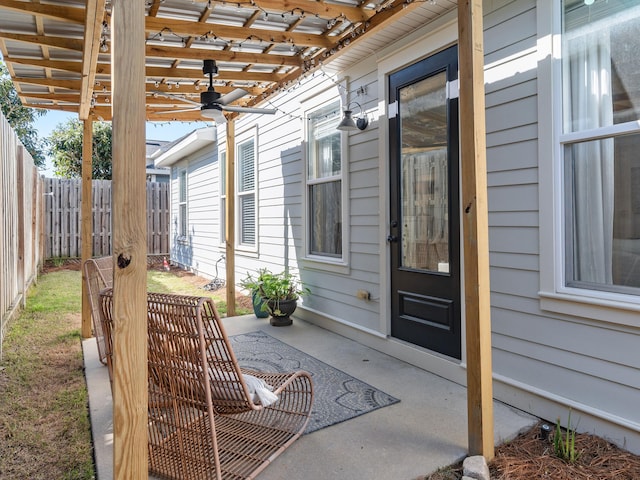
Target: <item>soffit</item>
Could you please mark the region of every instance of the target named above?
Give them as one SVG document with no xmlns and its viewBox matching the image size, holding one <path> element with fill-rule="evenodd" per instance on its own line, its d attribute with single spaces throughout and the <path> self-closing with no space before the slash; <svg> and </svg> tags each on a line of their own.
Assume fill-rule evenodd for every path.
<svg viewBox="0 0 640 480">
<path fill-rule="evenodd" d="M 244 88 L 249 94 L 236 101 L 236 105 L 255 106 L 319 68 L 331 71 L 342 71 L 365 57 L 456 8 L 457 2 L 449 0 L 376 0 L 361 2 L 350 0 L 317 1 L 313 0 L 244 0 L 237 2 L 190 0 L 146 0 L 146 63 L 147 119 L 153 121 L 202 120 L 199 110 L 181 111 L 192 106 L 163 93 L 180 96 L 197 103 L 208 82 L 202 72 L 202 60 L 214 59 L 220 72 L 214 79 L 214 89 L 223 95 L 237 88 Z M 30 107 L 77 112 L 81 118 L 111 119 L 110 42 L 109 24 L 111 7 L 109 0 L 66 1 L 0 0 L 0 49 L 23 104 Z"/>
</svg>

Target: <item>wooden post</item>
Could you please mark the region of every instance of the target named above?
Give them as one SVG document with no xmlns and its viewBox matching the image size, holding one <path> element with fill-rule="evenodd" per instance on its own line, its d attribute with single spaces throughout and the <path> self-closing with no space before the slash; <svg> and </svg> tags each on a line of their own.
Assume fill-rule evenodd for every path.
<svg viewBox="0 0 640 480">
<path fill-rule="evenodd" d="M 226 125 L 226 178 L 225 189 L 226 193 L 225 228 L 225 237 L 226 253 L 225 257 L 226 275 L 226 288 L 227 316 L 234 316 L 236 312 L 235 309 L 235 298 L 236 294 L 235 287 L 235 124 L 234 120 L 230 120 Z"/>
<path fill-rule="evenodd" d="M 83 120 L 82 176 L 81 225 L 81 255 L 82 265 L 92 257 L 92 247 L 93 241 L 92 237 L 93 229 L 92 200 L 92 132 L 93 122 L 91 119 Z M 82 318 L 81 333 L 83 338 L 88 338 L 92 336 L 91 319 L 91 309 L 89 303 L 84 268 L 82 268 Z"/>
<path fill-rule="evenodd" d="M 115 326 L 113 340 L 114 363 L 113 370 L 114 479 L 148 479 L 147 426 L 147 380 L 146 219 L 145 134 L 145 7 L 142 1 L 112 0 L 111 18 L 112 24 L 112 82 L 113 134 L 112 150 L 113 164 L 113 217 L 114 296 L 113 315 Z"/>
<path fill-rule="evenodd" d="M 459 91 L 461 146 L 462 202 L 465 300 L 466 316 L 466 334 L 469 454 L 474 455 L 484 455 L 487 460 L 492 459 L 494 455 L 491 330 L 490 308 L 487 187 L 486 174 L 486 142 L 484 82 L 483 19 L 482 0 L 462 0 L 458 5 L 459 67 Z"/>
<path fill-rule="evenodd" d="M 42 197 L 41 181 L 36 168 L 32 169 L 32 185 L 33 183 L 31 206 L 32 204 L 31 215 L 32 213 L 31 226 L 31 270 L 32 280 L 34 284 L 37 283 L 38 273 L 38 253 L 40 250 L 37 233 L 38 233 L 38 213 L 40 210 L 40 200 Z"/>
</svg>

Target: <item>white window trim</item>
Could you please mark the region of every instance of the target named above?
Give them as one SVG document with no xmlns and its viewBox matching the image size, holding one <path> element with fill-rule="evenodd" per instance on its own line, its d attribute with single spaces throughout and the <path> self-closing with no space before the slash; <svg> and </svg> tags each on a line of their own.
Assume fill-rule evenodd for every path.
<svg viewBox="0 0 640 480">
<path fill-rule="evenodd" d="M 589 132 L 584 132 L 561 135 L 562 122 L 561 3 L 545 0 L 537 0 L 538 48 L 538 112 L 552 112 L 551 121 L 538 122 L 539 194 L 540 308 L 547 311 L 574 316 L 587 323 L 594 320 L 619 325 L 640 327 L 640 296 L 570 287 L 565 286 L 565 263 L 563 222 L 564 216 L 564 177 L 562 144 L 588 137 Z M 639 121 L 629 124 L 615 125 L 606 130 L 600 130 L 600 134 L 619 133 L 640 126 Z"/>
<path fill-rule="evenodd" d="M 309 207 L 308 185 L 315 183 L 314 181 L 308 182 L 308 154 L 307 141 L 309 133 L 309 122 L 304 122 L 302 131 L 303 149 L 302 159 L 303 157 L 302 206 L 304 224 L 302 239 L 304 247 L 304 257 L 302 261 L 305 268 L 309 268 L 343 274 L 349 274 L 350 243 L 349 200 L 349 184 L 348 180 L 349 160 L 348 154 L 349 144 L 348 132 L 342 132 L 341 139 L 341 170 L 342 232 L 342 254 L 341 258 L 312 254 L 309 250 L 309 217 L 306 213 Z M 314 111 L 330 103 L 340 100 L 340 115 L 344 106 L 344 100 L 335 86 L 327 87 L 323 85 L 324 90 L 314 92 L 301 101 L 301 106 L 303 117 L 308 119 Z"/>
<path fill-rule="evenodd" d="M 245 130 L 236 134 L 235 145 L 235 173 L 234 177 L 235 183 L 234 190 L 235 188 L 234 196 L 236 217 L 235 220 L 235 248 L 238 253 L 257 254 L 259 245 L 259 231 L 258 227 L 259 221 L 259 199 L 258 194 L 259 190 L 258 163 L 258 154 L 259 150 L 258 143 L 258 127 L 255 125 Z M 254 187 L 255 215 L 255 241 L 254 245 L 248 245 L 240 243 L 241 234 L 240 230 L 241 226 L 241 217 L 239 183 L 240 176 L 238 171 L 240 164 L 238 152 L 240 145 L 252 139 L 254 143 Z"/>
<path fill-rule="evenodd" d="M 185 243 L 188 241 L 189 221 L 189 196 L 188 191 L 189 177 L 188 166 L 185 165 L 178 168 L 177 173 L 178 192 L 177 197 L 177 227 L 176 238 L 179 243 Z M 181 192 L 180 188 L 181 184 L 181 179 L 184 174 L 185 180 L 185 202 L 180 201 Z M 181 231 L 182 220 L 181 215 L 181 205 L 185 204 L 185 220 L 184 218 L 186 232 L 183 234 Z"/>
</svg>

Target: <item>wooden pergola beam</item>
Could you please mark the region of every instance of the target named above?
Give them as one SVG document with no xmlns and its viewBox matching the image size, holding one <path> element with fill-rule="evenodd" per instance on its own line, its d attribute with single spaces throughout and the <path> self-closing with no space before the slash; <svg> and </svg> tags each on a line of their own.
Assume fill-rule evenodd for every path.
<svg viewBox="0 0 640 480">
<path fill-rule="evenodd" d="M 12 0 L 0 0 L 0 8 L 9 10 L 27 15 L 33 15 L 37 17 L 43 17 L 69 23 L 84 24 L 85 18 L 85 9 L 82 8 L 35 3 Z"/>
<path fill-rule="evenodd" d="M 29 65 L 44 68 L 48 68 L 70 72 L 78 74 L 82 74 L 83 65 L 80 61 L 57 60 L 49 60 L 25 58 L 9 57 L 4 59 L 8 63 L 15 63 L 23 65 Z M 284 78 L 285 74 L 275 73 L 249 72 L 238 72 L 227 70 L 220 70 L 216 80 L 229 81 L 237 81 L 260 82 L 270 83 L 277 82 Z M 154 67 L 146 67 L 146 77 L 159 78 L 190 79 L 199 80 L 203 78 L 201 69 L 174 68 Z M 96 68 L 96 73 L 107 75 L 111 75 L 111 64 L 98 62 Z"/>
<path fill-rule="evenodd" d="M 147 427 L 148 396 L 147 391 L 147 328 L 146 273 L 147 269 L 145 163 L 145 119 L 144 22 L 145 10 L 144 1 L 112 0 L 111 22 L 112 42 L 113 130 L 112 154 L 113 160 L 113 254 L 114 260 L 113 314 L 116 327 L 113 333 L 113 377 L 114 479 L 140 480 L 148 478 Z"/>
<path fill-rule="evenodd" d="M 226 197 L 225 202 L 225 267 L 227 316 L 231 316 L 235 315 L 235 122 L 231 120 L 226 123 L 226 153 L 225 176 L 225 193 Z"/>
<path fill-rule="evenodd" d="M 13 80 L 14 83 L 19 84 L 27 84 L 43 86 L 49 87 L 62 88 L 72 90 L 79 90 L 81 87 L 81 80 L 69 80 L 57 79 L 39 78 L 15 77 Z"/>
<path fill-rule="evenodd" d="M 92 154 L 93 132 L 93 123 L 91 118 L 83 121 L 82 158 L 82 165 L 81 176 L 82 180 L 81 213 L 81 253 L 82 265 L 92 257 L 93 233 L 92 196 Z M 92 335 L 91 318 L 91 310 L 89 302 L 89 296 L 84 268 L 82 270 L 82 312 L 81 333 L 83 338 L 90 338 Z"/>
<path fill-rule="evenodd" d="M 341 5 L 329 3 L 322 1 L 286 0 L 254 0 L 251 6 L 256 6 L 268 12 L 294 11 L 298 14 L 303 12 L 307 15 L 316 15 L 322 18 L 330 19 L 343 17 L 353 23 L 365 21 L 372 17 L 376 13 L 375 9 L 366 9 L 357 6 Z"/>
<path fill-rule="evenodd" d="M 79 93 L 65 93 L 61 94 L 43 93 L 29 93 L 23 92 L 19 94 L 21 99 L 26 99 L 26 98 L 47 100 L 57 102 L 79 103 L 81 97 Z"/>
<path fill-rule="evenodd" d="M 86 9 L 87 13 L 85 22 L 84 39 L 82 52 L 83 54 L 81 74 L 81 81 L 79 117 L 85 121 L 88 117 L 91 106 L 91 102 L 93 91 L 95 85 L 96 67 L 100 45 L 106 0 L 87 0 Z"/>
<path fill-rule="evenodd" d="M 202 36 L 213 33 L 219 38 L 229 41 L 244 41 L 248 38 L 258 36 L 267 42 L 287 44 L 294 44 L 298 46 L 315 46 L 327 48 L 333 47 L 336 43 L 320 34 L 292 33 L 274 30 L 267 30 L 244 27 L 237 27 L 225 25 L 215 25 L 197 22 L 154 17 L 146 17 L 146 32 L 152 34 L 157 34 L 164 29 L 169 29 L 177 35 L 192 36 Z"/>
<path fill-rule="evenodd" d="M 460 145 L 462 188 L 462 216 L 466 326 L 467 399 L 469 454 L 482 455 L 489 461 L 494 455 L 492 368 L 488 229 L 488 210 L 486 164 L 486 144 L 482 0 L 461 0 L 458 5 L 459 67 L 459 100 L 461 140 Z"/>
<path fill-rule="evenodd" d="M 219 50 L 196 48 L 187 48 L 167 46 L 147 45 L 146 50 L 147 57 L 167 58 L 185 60 L 198 60 L 213 59 L 217 61 L 280 66 L 284 65 L 289 66 L 301 66 L 302 62 L 299 56 L 262 53 L 257 53 L 239 52 L 227 50 Z"/>
<path fill-rule="evenodd" d="M 81 86 L 81 80 L 48 79 L 38 78 L 16 77 L 13 83 L 20 84 L 26 84 L 80 91 Z M 204 87 L 196 88 L 195 84 L 182 84 L 178 90 L 173 85 L 170 89 L 166 83 L 161 83 L 157 87 L 152 83 L 146 83 L 146 90 L 147 94 L 152 94 L 155 92 L 163 92 L 181 95 L 185 94 L 189 94 L 195 98 L 204 90 Z M 59 100 L 60 95 L 78 95 L 79 99 L 79 93 L 73 93 L 69 92 L 59 93 L 53 92 L 42 97 L 37 94 L 21 92 L 21 96 L 25 98 L 45 98 L 51 100 Z M 102 81 L 94 85 L 94 92 L 98 94 L 104 93 L 100 90 L 105 87 L 107 92 L 111 92 L 111 81 Z M 255 87 L 242 87 L 252 96 L 257 96 L 262 94 L 267 88 Z M 224 86 L 220 85 L 215 87 L 216 91 L 222 94 L 229 93 L 236 88 L 232 86 Z"/>
<path fill-rule="evenodd" d="M 240 81 L 263 82 L 267 83 L 280 81 L 284 76 L 283 74 L 275 73 L 246 72 L 242 71 L 237 72 L 226 70 L 220 70 L 216 80 L 233 81 Z M 161 78 L 191 79 L 202 79 L 203 75 L 200 69 L 149 67 L 146 70 L 147 77 Z"/>
<path fill-rule="evenodd" d="M 14 41 L 38 45 L 75 51 L 79 52 L 83 50 L 83 42 L 81 39 L 44 35 L 36 35 L 22 34 L 0 31 L 0 37 Z"/>
</svg>

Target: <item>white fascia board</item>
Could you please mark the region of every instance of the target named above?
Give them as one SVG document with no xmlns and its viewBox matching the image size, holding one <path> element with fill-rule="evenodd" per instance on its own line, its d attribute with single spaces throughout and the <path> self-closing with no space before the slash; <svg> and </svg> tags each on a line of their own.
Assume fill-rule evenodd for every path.
<svg viewBox="0 0 640 480">
<path fill-rule="evenodd" d="M 178 141 L 155 159 L 155 167 L 169 167 L 175 163 L 211 143 L 216 141 L 216 126 L 211 127 L 206 127 L 195 130 Z"/>
</svg>

